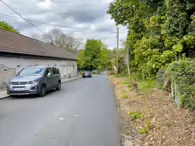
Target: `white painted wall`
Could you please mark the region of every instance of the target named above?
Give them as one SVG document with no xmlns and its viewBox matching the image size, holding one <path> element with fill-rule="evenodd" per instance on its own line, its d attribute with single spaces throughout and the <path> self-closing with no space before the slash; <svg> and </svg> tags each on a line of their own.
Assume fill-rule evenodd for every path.
<svg viewBox="0 0 195 146">
<path fill-rule="evenodd" d="M 8 68 L 12 68 L 16 69 L 16 73 L 20 71 L 22 68 L 27 67 L 30 65 L 51 65 L 51 66 L 55 65 L 59 67 L 61 74 L 62 77 L 68 77 L 69 74 L 71 74 L 71 76 L 77 76 L 77 62 L 75 61 L 56 60 L 52 60 L 38 59 L 32 59 L 20 58 L 8 57 L 4 57 L 0 56 L 0 64 L 2 64 L 8 67 Z"/>
</svg>

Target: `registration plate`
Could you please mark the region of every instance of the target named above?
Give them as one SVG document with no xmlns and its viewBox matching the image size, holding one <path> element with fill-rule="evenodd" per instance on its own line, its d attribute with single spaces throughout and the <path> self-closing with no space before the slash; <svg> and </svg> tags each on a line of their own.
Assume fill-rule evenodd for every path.
<svg viewBox="0 0 195 146">
<path fill-rule="evenodd" d="M 15 88 L 12 90 L 17 91 L 24 91 L 24 88 Z"/>
</svg>

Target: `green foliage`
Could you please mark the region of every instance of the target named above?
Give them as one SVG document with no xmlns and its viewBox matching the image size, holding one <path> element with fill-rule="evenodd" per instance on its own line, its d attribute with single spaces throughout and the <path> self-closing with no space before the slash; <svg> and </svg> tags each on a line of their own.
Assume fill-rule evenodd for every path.
<svg viewBox="0 0 195 146">
<path fill-rule="evenodd" d="M 154 79 L 144 79 L 146 80 L 141 80 L 139 83 L 139 90 L 145 92 L 149 92 L 153 90 L 155 87 L 156 89 L 156 80 Z"/>
<path fill-rule="evenodd" d="M 111 53 L 111 57 L 110 61 L 111 59 L 111 63 L 114 69 L 115 68 L 116 68 L 117 55 L 118 57 L 118 69 L 119 77 L 126 77 L 127 75 L 126 60 L 126 50 L 123 48 L 118 49 L 120 50 L 115 49 L 111 50 L 110 55 Z"/>
<path fill-rule="evenodd" d="M 139 112 L 128 112 L 128 114 L 130 117 L 132 121 L 136 121 L 135 120 L 143 117 L 143 114 Z"/>
<path fill-rule="evenodd" d="M 147 120 L 145 120 L 145 127 L 142 128 L 140 134 L 147 134 L 151 128 L 150 122 Z"/>
<path fill-rule="evenodd" d="M 87 68 L 97 68 L 100 63 L 100 56 L 101 50 L 103 47 L 103 43 L 99 40 L 87 40 L 86 45 L 85 43 L 84 59 L 84 66 Z"/>
<path fill-rule="evenodd" d="M 135 74 L 132 74 L 129 79 L 129 87 L 132 87 L 133 88 L 135 93 L 139 92 L 138 91 L 138 82 L 137 78 Z"/>
<path fill-rule="evenodd" d="M 169 77 L 165 68 L 163 74 L 161 69 L 168 66 L 170 72 L 178 73 L 175 75 L 171 74 L 177 82 L 179 89 L 179 94 L 181 98 L 182 104 L 190 108 L 194 108 L 194 80 L 191 75 L 194 69 L 193 60 L 191 63 L 183 62 L 177 62 L 178 59 L 195 58 L 195 12 L 194 14 L 195 6 L 195 1 L 193 0 L 132 0 L 114 0 L 110 5 L 108 12 L 118 25 L 120 24 L 128 27 L 129 30 L 127 39 L 124 45 L 129 48 L 130 52 L 130 66 L 131 74 L 136 74 L 137 79 L 141 80 L 139 87 L 144 91 L 154 88 L 156 84 L 156 80 L 147 81 L 148 78 L 153 79 L 157 77 L 159 87 L 164 88 L 166 84 L 166 90 L 169 90 L 168 86 L 170 85 Z M 174 72 L 170 69 L 175 69 Z M 189 73 L 186 75 L 184 74 Z"/>
<path fill-rule="evenodd" d="M 100 59 L 99 70 L 103 71 L 107 69 L 107 70 L 111 70 L 112 68 L 111 61 L 110 50 L 109 50 L 105 47 L 103 47 L 100 54 Z"/>
<path fill-rule="evenodd" d="M 3 21 L 1 22 L 0 20 L 0 28 L 11 32 L 19 34 L 19 32 L 10 25 L 7 23 Z"/>
<path fill-rule="evenodd" d="M 140 134 L 147 134 L 148 132 L 148 131 L 144 126 L 141 130 Z"/>
<path fill-rule="evenodd" d="M 77 55 L 78 63 L 78 67 L 80 68 L 97 69 L 100 71 L 107 70 L 105 69 L 110 69 L 112 68 L 111 63 L 111 59 L 110 50 L 108 50 L 106 46 L 99 40 L 95 40 L 91 39 L 93 40 L 87 40 L 86 45 L 85 43 L 85 48 L 84 50 L 80 50 L 78 56 Z"/>
<path fill-rule="evenodd" d="M 147 120 L 145 120 L 146 127 L 148 130 L 151 129 L 151 126 L 149 121 Z"/>
<path fill-rule="evenodd" d="M 168 78 L 166 74 L 166 68 L 165 67 L 161 67 L 158 72 L 156 76 L 157 80 L 157 88 L 162 89 L 164 88 L 164 86 L 169 79 Z"/>
<path fill-rule="evenodd" d="M 77 63 L 80 68 L 85 68 L 84 63 L 84 50 L 80 50 L 77 57 L 78 61 Z"/>
<path fill-rule="evenodd" d="M 123 82 L 123 84 L 130 84 L 128 83 L 130 82 L 127 81 Z"/>
<path fill-rule="evenodd" d="M 190 108 L 191 109 L 195 109 L 195 87 L 194 89 L 195 81 L 195 60 L 191 60 L 187 59 L 186 60 L 182 60 L 176 61 L 172 63 L 168 66 L 167 71 L 168 74 L 170 79 L 176 83 L 177 89 L 176 96 L 180 96 L 179 97 L 181 101 L 182 106 L 185 106 Z"/>
<path fill-rule="evenodd" d="M 127 99 L 130 97 L 126 94 L 125 93 L 122 97 L 122 98 Z"/>
<path fill-rule="evenodd" d="M 141 78 L 155 77 L 160 68 L 178 59 L 183 54 L 187 54 L 187 57 L 191 57 L 195 56 L 195 51 L 192 49 L 195 48 L 195 43 L 194 39 L 195 35 L 195 21 L 194 7 L 195 5 L 193 0 L 186 0 L 185 2 L 180 0 L 173 1 L 171 0 L 116 0 L 110 4 L 108 12 L 110 14 L 117 24 L 127 25 L 129 29 L 129 33 L 126 41 L 126 45 L 130 48 L 131 56 L 130 54 L 131 71 L 141 74 Z"/>
</svg>

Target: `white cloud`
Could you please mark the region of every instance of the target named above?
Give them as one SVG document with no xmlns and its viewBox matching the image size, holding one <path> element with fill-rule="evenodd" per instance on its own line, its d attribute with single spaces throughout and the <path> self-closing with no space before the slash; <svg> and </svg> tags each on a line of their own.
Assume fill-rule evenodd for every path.
<svg viewBox="0 0 195 146">
<path fill-rule="evenodd" d="M 50 0 L 46 0 L 38 2 L 37 6 L 38 5 L 41 9 L 49 9 L 53 6 L 54 6 L 53 2 Z"/>
<path fill-rule="evenodd" d="M 3 0 L 7 3 L 18 12 L 26 18 L 39 21 L 44 22 L 48 24 L 54 24 L 62 27 L 53 26 L 40 23 L 33 21 L 31 21 L 37 28 L 42 30 L 43 32 L 47 32 L 54 28 L 61 29 L 64 33 L 80 38 L 83 40 L 90 38 L 96 39 L 100 39 L 111 48 L 114 48 L 116 45 L 116 29 L 115 22 L 111 18 L 106 12 L 108 10 L 109 4 L 112 0 L 25 0 L 27 1 L 21 0 Z M 23 20 L 1 15 L 1 13 L 8 14 L 13 16 L 18 17 L 14 12 L 2 4 L 0 4 L 0 21 L 4 20 L 11 24 L 23 34 L 29 36 L 31 36 L 37 33 L 37 34 L 41 35 L 41 33 L 35 28 Z M 124 27 L 120 27 L 120 36 L 121 40 L 125 40 L 127 31 Z"/>
</svg>

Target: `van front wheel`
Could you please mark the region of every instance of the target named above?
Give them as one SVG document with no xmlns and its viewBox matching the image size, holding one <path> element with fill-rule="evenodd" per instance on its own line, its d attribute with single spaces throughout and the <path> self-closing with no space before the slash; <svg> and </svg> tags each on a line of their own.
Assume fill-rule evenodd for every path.
<svg viewBox="0 0 195 146">
<path fill-rule="evenodd" d="M 40 87 L 39 94 L 40 97 L 44 97 L 46 94 L 46 89 L 45 85 L 43 85 Z"/>
</svg>

